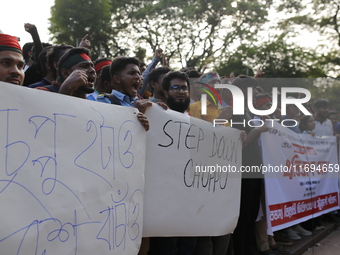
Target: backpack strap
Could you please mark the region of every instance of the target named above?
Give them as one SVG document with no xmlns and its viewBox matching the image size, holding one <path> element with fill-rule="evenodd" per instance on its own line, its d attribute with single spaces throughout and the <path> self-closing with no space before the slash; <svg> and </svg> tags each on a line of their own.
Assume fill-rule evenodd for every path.
<svg viewBox="0 0 340 255">
<path fill-rule="evenodd" d="M 111 104 L 120 105 L 121 105 L 121 104 L 120 100 L 115 96 L 116 95 L 104 93 L 103 95 L 108 98 L 109 98 L 109 99 L 111 102 Z"/>
</svg>

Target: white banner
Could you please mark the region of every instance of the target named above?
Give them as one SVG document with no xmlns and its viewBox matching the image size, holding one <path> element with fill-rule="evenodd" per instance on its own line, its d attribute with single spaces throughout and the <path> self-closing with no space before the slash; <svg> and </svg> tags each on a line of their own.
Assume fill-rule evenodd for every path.
<svg viewBox="0 0 340 255">
<path fill-rule="evenodd" d="M 180 113 L 169 110 L 165 111 L 155 104 L 145 112 L 150 122 L 150 129 L 147 133 L 147 148 L 144 211 L 143 237 L 158 236 L 216 236 L 231 233 L 234 229 L 238 219 L 240 199 L 240 178 L 241 152 L 242 146 L 240 138 L 240 131 L 227 127 L 213 127 L 211 123 Z"/>
<path fill-rule="evenodd" d="M 270 220 L 272 231 L 279 230 L 299 223 L 328 212 L 339 208 L 338 189 L 338 176 L 339 168 L 335 137 L 313 137 L 308 134 L 298 134 L 284 127 L 277 123 L 272 127 L 269 132 L 261 134 L 261 139 L 263 155 L 263 166 L 262 168 L 265 173 L 265 185 L 267 205 L 267 220 Z"/>
<path fill-rule="evenodd" d="M 1 88 L 0 103 L 1 132 L 0 137 L 0 252 L 7 255 L 20 254 L 80 255 L 85 254 L 137 254 L 141 242 L 142 230 L 145 151 L 145 131 L 138 121 L 135 114 L 137 109 L 110 105 L 4 83 L 0 83 Z"/>
</svg>

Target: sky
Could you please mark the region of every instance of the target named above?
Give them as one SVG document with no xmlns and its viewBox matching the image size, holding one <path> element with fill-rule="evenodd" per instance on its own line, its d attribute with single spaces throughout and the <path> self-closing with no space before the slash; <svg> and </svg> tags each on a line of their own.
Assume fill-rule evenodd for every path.
<svg viewBox="0 0 340 255">
<path fill-rule="evenodd" d="M 49 24 L 48 18 L 51 16 L 50 9 L 54 4 L 54 0 L 14 0 L 10 1 L 9 0 L 5 1 L 2 1 L 1 6 L 0 25 L 0 29 L 3 33 L 8 34 L 19 37 L 21 46 L 28 42 L 32 42 L 32 38 L 30 34 L 24 30 L 24 23 L 30 23 L 36 25 L 42 42 L 51 42 L 49 32 L 48 30 Z"/>
<path fill-rule="evenodd" d="M 50 9 L 54 4 L 54 0 L 14 0 L 12 1 L 3 1 L 1 5 L 0 25 L 0 29 L 4 33 L 19 37 L 20 39 L 20 45 L 22 46 L 26 43 L 32 41 L 31 35 L 24 30 L 24 23 L 30 23 L 36 25 L 42 42 L 47 42 L 51 43 L 50 36 L 48 29 L 49 25 L 49 19 L 51 15 Z M 303 32 L 300 37 L 296 39 L 298 43 L 302 46 L 312 47 L 313 48 L 317 46 L 320 42 L 317 41 L 318 36 L 311 34 L 313 33 Z M 272 13 L 268 16 L 278 18 Z"/>
</svg>

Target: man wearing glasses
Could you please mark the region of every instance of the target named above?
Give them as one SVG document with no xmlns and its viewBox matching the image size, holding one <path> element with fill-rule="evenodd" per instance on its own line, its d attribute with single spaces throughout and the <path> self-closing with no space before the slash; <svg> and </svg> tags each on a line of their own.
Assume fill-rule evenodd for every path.
<svg viewBox="0 0 340 255">
<path fill-rule="evenodd" d="M 187 75 L 182 72 L 174 71 L 168 73 L 164 76 L 162 84 L 168 107 L 172 110 L 180 112 L 185 113 L 188 108 L 190 103 L 189 86 L 189 79 Z M 195 249 L 197 237 L 150 237 L 150 245 L 148 255 L 158 255 L 175 254 L 192 255 Z"/>
<path fill-rule="evenodd" d="M 190 103 L 189 84 L 189 79 L 187 75 L 182 72 L 174 71 L 168 73 L 164 76 L 162 84 L 164 92 L 166 99 L 166 103 L 170 109 L 183 113 L 188 109 Z"/>
</svg>

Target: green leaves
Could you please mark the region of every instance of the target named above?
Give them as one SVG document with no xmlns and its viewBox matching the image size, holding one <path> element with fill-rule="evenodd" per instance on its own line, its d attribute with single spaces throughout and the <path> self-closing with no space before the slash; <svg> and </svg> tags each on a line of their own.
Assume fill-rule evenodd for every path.
<svg viewBox="0 0 340 255">
<path fill-rule="evenodd" d="M 51 13 L 52 15 L 50 19 L 51 25 L 49 29 L 53 35 L 52 39 L 54 39 L 56 43 L 63 43 L 70 44 L 77 47 L 82 38 L 87 34 L 89 34 L 88 38 L 91 42 L 91 50 L 93 58 L 95 58 L 101 53 L 99 49 L 104 49 L 106 55 L 111 57 L 110 47 L 113 43 L 111 42 L 113 35 L 113 31 L 111 27 L 111 15 L 110 10 L 111 6 L 107 0 L 93 0 L 89 1 L 85 0 L 55 0 L 55 4 L 51 9 Z"/>
</svg>

